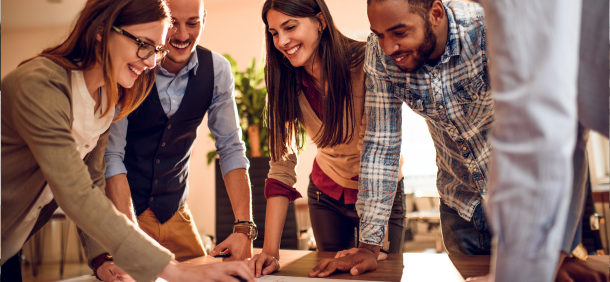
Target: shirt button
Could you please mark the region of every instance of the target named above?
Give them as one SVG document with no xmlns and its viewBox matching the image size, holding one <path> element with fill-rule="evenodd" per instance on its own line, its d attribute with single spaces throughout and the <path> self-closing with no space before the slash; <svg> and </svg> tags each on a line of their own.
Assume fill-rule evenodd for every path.
<svg viewBox="0 0 610 282">
<path fill-rule="evenodd" d="M 443 105 L 439 105 L 438 108 L 443 109 L 444 108 Z"/>
<path fill-rule="evenodd" d="M 163 148 L 166 144 L 166 142 L 162 142 L 161 146 L 162 145 Z"/>
<path fill-rule="evenodd" d="M 477 95 L 473 95 L 472 98 L 474 100 L 476 100 L 478 98 Z"/>
<path fill-rule="evenodd" d="M 172 100 L 172 103 L 175 103 L 175 100 Z"/>
<path fill-rule="evenodd" d="M 473 172 L 477 172 L 477 168 L 473 168 Z"/>
<path fill-rule="evenodd" d="M 89 145 L 87 144 L 84 145 L 85 148 L 89 148 Z"/>
<path fill-rule="evenodd" d="M 167 129 L 172 129 L 170 128 L 172 127 L 170 123 L 167 127 Z"/>
<path fill-rule="evenodd" d="M 156 159 L 155 163 L 156 161 L 156 164 L 158 164 L 160 163 L 160 159 Z"/>
<path fill-rule="evenodd" d="M 154 184 L 158 184 L 158 179 L 155 179 L 154 182 Z"/>
<path fill-rule="evenodd" d="M 463 148 L 462 146 L 462 150 L 465 150 L 463 151 L 467 150 L 467 148 L 465 145 Z"/>
<path fill-rule="evenodd" d="M 150 196 L 149 201 L 152 202 L 154 198 L 152 196 L 151 198 Z"/>
<path fill-rule="evenodd" d="M 435 77 L 439 76 L 437 75 L 439 74 L 435 72 L 433 75 Z"/>
</svg>

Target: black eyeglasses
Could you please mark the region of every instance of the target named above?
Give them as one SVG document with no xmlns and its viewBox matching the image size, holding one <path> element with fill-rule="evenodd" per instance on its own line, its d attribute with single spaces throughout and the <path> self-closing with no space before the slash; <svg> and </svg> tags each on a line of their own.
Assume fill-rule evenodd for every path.
<svg viewBox="0 0 610 282">
<path fill-rule="evenodd" d="M 141 40 L 122 29 L 114 26 L 112 26 L 113 30 L 135 41 L 138 44 L 137 57 L 144 60 L 147 59 L 156 53 L 157 57 L 157 61 L 159 61 L 165 57 L 169 51 L 161 47 L 157 47 L 150 43 Z"/>
</svg>

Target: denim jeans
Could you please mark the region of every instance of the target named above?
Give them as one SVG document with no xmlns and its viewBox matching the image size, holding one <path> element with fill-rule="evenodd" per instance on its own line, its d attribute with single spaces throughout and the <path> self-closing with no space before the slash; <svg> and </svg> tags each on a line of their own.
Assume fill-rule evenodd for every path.
<svg viewBox="0 0 610 282">
<path fill-rule="evenodd" d="M 453 209 L 449 207 L 440 200 L 440 216 L 443 241 L 447 252 L 452 255 L 490 255 L 492 238 L 482 204 L 479 204 L 476 208 L 470 222 L 464 219 Z"/>
</svg>

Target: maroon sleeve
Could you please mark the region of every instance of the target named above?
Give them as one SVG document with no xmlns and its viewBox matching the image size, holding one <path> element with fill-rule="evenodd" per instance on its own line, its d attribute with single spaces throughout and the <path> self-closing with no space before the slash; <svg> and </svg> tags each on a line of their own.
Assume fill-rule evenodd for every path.
<svg viewBox="0 0 610 282">
<path fill-rule="evenodd" d="M 284 196 L 288 198 L 290 203 L 297 199 L 302 197 L 300 193 L 296 189 L 292 187 L 287 185 L 280 181 L 272 178 L 268 178 L 265 183 L 265 187 L 264 192 L 266 200 L 267 199 L 278 196 Z"/>
</svg>

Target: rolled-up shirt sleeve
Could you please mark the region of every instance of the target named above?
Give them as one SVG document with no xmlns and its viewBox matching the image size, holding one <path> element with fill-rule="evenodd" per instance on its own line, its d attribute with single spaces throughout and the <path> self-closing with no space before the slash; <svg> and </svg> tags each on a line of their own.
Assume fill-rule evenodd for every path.
<svg viewBox="0 0 610 282">
<path fill-rule="evenodd" d="M 245 144 L 242 139 L 242 134 L 236 107 L 234 92 L 234 79 L 229 62 L 223 57 L 217 53 L 213 53 L 214 72 L 214 90 L 212 103 L 208 110 L 208 126 L 215 139 L 215 144 L 217 153 L 220 158 L 220 166 L 223 177 L 229 172 L 235 169 L 240 168 L 249 169 L 249 162 L 245 154 L 246 151 Z"/>
<path fill-rule="evenodd" d="M 357 211 L 360 217 L 360 237 L 358 241 L 373 245 L 382 245 L 389 217 L 399 175 L 400 148 L 402 141 L 401 118 L 401 111 L 402 101 L 393 95 L 391 83 L 384 76 L 384 67 L 380 59 L 376 36 L 371 35 L 368 40 L 364 66 L 367 77 L 366 86 L 367 86 L 365 102 L 366 129 L 363 139 L 360 172 L 358 200 L 356 204 Z"/>
<path fill-rule="evenodd" d="M 124 161 L 128 121 L 127 117 L 122 118 L 122 119 L 111 124 L 109 137 L 105 153 L 104 154 L 106 164 L 105 179 L 122 173 L 126 174 L 127 171 L 123 161 Z M 117 114 L 119 111 L 117 108 Z"/>
</svg>

